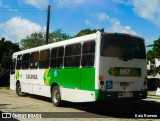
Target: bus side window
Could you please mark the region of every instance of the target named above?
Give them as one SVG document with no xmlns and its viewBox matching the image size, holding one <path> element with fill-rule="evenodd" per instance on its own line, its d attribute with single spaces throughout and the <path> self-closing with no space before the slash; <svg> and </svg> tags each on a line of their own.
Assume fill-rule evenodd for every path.
<svg viewBox="0 0 160 121">
<path fill-rule="evenodd" d="M 40 51 L 40 55 L 39 64 L 39 68 L 49 68 L 49 62 L 50 54 L 50 50 L 48 49 L 46 50 L 44 50 Z"/>
<path fill-rule="evenodd" d="M 82 67 L 93 67 L 94 65 L 95 51 L 95 41 L 87 41 L 89 42 L 85 42 L 83 43 L 82 54 L 82 63 L 81 61 Z"/>
<path fill-rule="evenodd" d="M 64 51 L 64 47 L 59 47 L 58 49 L 57 62 L 57 67 L 61 67 L 62 69 L 63 65 L 63 61 Z"/>
<path fill-rule="evenodd" d="M 32 52 L 31 54 L 30 63 L 30 67 L 31 69 L 36 68 L 38 68 L 39 58 L 39 52 L 37 50 L 36 52 Z"/>
<path fill-rule="evenodd" d="M 17 58 L 17 62 L 16 69 L 21 69 L 22 67 L 22 55 L 18 55 Z"/>
<path fill-rule="evenodd" d="M 51 58 L 50 63 L 50 67 L 57 67 L 57 48 L 53 48 L 51 51 Z"/>
<path fill-rule="evenodd" d="M 62 68 L 63 66 L 63 61 L 64 51 L 64 47 L 62 46 L 63 47 L 53 48 L 51 51 L 51 56 L 50 67 L 58 68 Z"/>
<path fill-rule="evenodd" d="M 11 66 L 11 70 L 10 68 L 11 72 L 10 73 L 12 74 L 10 75 L 15 74 L 16 61 L 16 59 L 12 59 Z"/>
<path fill-rule="evenodd" d="M 72 66 L 75 67 L 79 67 L 80 66 L 81 52 L 81 45 L 79 42 L 78 44 L 74 44 L 73 46 L 73 50 L 72 61 Z"/>
<path fill-rule="evenodd" d="M 28 69 L 29 67 L 30 54 L 31 53 L 25 53 L 27 54 L 23 54 L 22 63 L 22 69 Z"/>
<path fill-rule="evenodd" d="M 79 42 L 78 44 L 68 45 L 66 46 L 65 51 L 65 57 L 64 66 L 67 67 L 79 67 L 80 65 L 80 59 L 81 49 L 81 45 Z"/>
</svg>

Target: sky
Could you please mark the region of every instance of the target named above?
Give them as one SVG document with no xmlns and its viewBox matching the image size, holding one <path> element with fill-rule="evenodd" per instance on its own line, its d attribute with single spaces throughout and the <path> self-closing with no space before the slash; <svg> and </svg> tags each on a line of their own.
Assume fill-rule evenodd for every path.
<svg viewBox="0 0 160 121">
<path fill-rule="evenodd" d="M 160 0 L 0 0 L 0 38 L 5 37 L 6 39 L 16 43 L 23 39 L 28 35 L 34 32 L 44 31 L 44 33 L 46 29 L 47 9 L 49 4 L 51 7 L 50 28 L 50 32 L 54 31 L 61 28 L 63 32 L 68 34 L 72 36 L 76 34 L 83 29 L 100 29 L 104 28 L 105 32 L 111 32 L 126 33 L 136 35 L 144 38 L 146 46 L 152 44 L 154 40 L 158 39 L 160 36 L 160 12 L 159 8 L 160 4 Z"/>
</svg>

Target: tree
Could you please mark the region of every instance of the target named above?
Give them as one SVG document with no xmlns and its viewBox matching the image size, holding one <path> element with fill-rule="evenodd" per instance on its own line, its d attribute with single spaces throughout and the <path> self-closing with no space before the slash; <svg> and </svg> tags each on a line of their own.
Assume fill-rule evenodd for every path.
<svg viewBox="0 0 160 121">
<path fill-rule="evenodd" d="M 155 54 L 153 50 L 149 50 L 147 53 L 147 60 L 151 62 L 152 64 L 154 60 L 153 59 L 155 58 Z"/>
<path fill-rule="evenodd" d="M 49 36 L 49 43 L 51 43 L 61 41 L 68 39 L 69 39 L 72 37 L 62 31 L 62 29 L 57 29 L 57 30 L 50 33 Z"/>
<path fill-rule="evenodd" d="M 153 64 L 155 64 L 154 59 L 156 58 L 160 58 L 160 37 L 156 40 L 155 40 L 153 44 L 148 46 L 149 47 L 153 46 L 151 47 L 153 47 L 151 51 L 150 49 L 147 53 L 147 60 L 151 62 Z M 151 71 L 150 69 L 150 73 L 159 73 L 160 71 L 160 67 L 155 67 L 155 65 L 152 69 Z"/>
<path fill-rule="evenodd" d="M 45 37 L 43 32 L 34 32 L 36 33 L 32 33 L 32 34 L 28 36 L 24 39 L 21 40 L 21 46 L 23 47 L 21 47 L 23 50 L 35 47 L 40 46 L 45 44 Z"/>
<path fill-rule="evenodd" d="M 158 39 L 154 41 L 153 45 L 148 45 L 153 47 L 152 50 L 148 51 L 147 54 L 147 60 L 148 60 L 152 62 L 154 59 L 155 58 L 160 58 L 160 38 L 158 38 Z"/>
<path fill-rule="evenodd" d="M 85 30 L 81 30 L 77 35 L 76 33 L 75 37 L 78 37 L 90 34 L 94 33 L 98 30 L 93 29 L 95 30 L 87 29 L 83 29 Z"/>
<path fill-rule="evenodd" d="M 19 46 L 16 44 L 15 44 L 8 40 L 5 41 L 5 38 L 2 38 L 0 41 L 0 67 L 1 65 L 0 70 L 1 72 L 3 68 L 3 70 L 5 70 L 10 68 L 10 66 L 12 55 L 13 53 L 20 50 Z"/>
<path fill-rule="evenodd" d="M 28 36 L 24 39 L 21 40 L 21 46 L 23 47 L 21 47 L 23 50 L 39 46 L 44 45 L 45 45 L 45 33 L 41 32 L 35 32 Z M 50 33 L 49 36 L 49 43 L 57 42 L 60 41 L 65 40 L 71 38 L 70 36 L 63 32 L 62 31 L 61 29 L 57 29 L 57 30 Z"/>
</svg>

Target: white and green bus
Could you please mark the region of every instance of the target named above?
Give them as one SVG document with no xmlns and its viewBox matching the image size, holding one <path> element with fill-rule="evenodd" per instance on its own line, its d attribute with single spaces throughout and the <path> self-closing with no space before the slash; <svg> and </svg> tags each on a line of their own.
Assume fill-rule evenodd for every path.
<svg viewBox="0 0 160 121">
<path fill-rule="evenodd" d="M 146 98 L 147 94 L 147 73 L 146 54 L 145 50 L 144 39 L 139 37 L 126 34 L 114 33 L 107 33 L 98 31 L 96 33 L 63 41 L 50 44 L 30 49 L 17 52 L 13 54 L 12 58 L 12 62 L 10 80 L 10 89 L 15 90 L 19 96 L 23 96 L 27 94 L 32 94 L 50 97 L 52 101 L 55 106 L 60 106 L 63 101 L 78 102 L 84 102 L 105 101 L 111 99 L 142 99 Z"/>
</svg>

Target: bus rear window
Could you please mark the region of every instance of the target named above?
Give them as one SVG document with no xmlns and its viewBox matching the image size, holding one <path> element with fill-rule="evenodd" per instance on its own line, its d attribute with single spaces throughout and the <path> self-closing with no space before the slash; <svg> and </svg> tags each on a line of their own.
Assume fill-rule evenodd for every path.
<svg viewBox="0 0 160 121">
<path fill-rule="evenodd" d="M 110 57 L 127 58 L 144 59 L 146 58 L 145 48 L 144 41 L 142 39 L 128 36 L 116 35 L 104 35 L 102 36 L 101 47 L 101 56 Z"/>
</svg>

